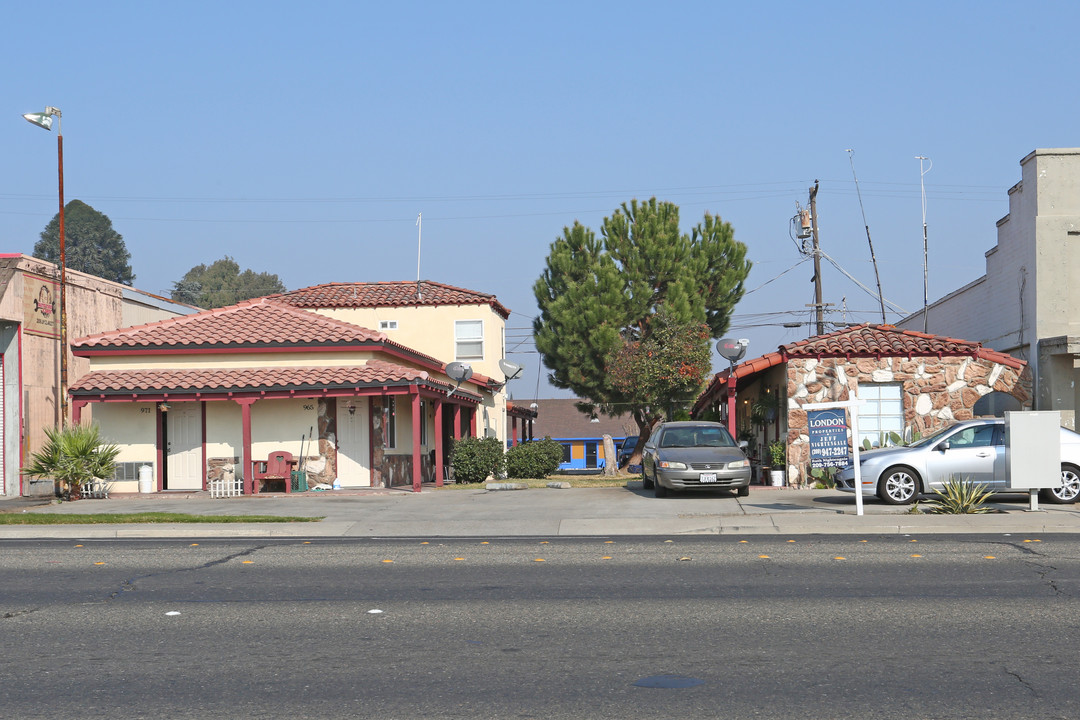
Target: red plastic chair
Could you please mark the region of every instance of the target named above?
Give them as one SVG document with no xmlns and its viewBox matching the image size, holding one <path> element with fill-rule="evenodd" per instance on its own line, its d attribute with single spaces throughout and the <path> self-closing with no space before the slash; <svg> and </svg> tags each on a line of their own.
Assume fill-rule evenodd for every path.
<svg viewBox="0 0 1080 720">
<path fill-rule="evenodd" d="M 276 481 L 280 480 L 284 482 L 284 492 L 291 493 L 291 476 L 293 464 L 293 456 L 288 451 L 276 451 L 270 454 L 266 461 L 253 461 L 253 477 L 255 481 Z"/>
</svg>

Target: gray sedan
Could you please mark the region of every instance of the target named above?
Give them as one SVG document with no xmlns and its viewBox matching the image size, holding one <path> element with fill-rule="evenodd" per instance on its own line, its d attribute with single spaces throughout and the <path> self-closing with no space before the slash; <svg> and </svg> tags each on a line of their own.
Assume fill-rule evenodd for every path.
<svg viewBox="0 0 1080 720">
<path fill-rule="evenodd" d="M 968 478 L 994 492 L 1022 492 L 1023 488 L 1010 488 L 1005 453 L 1005 432 L 1003 418 L 986 418 L 959 422 L 905 447 L 890 447 L 860 452 L 860 461 L 863 496 L 876 495 L 889 504 L 909 504 L 925 493 L 942 488 L 951 476 Z M 1080 495 L 1080 435 L 1061 427 L 1061 485 L 1041 491 L 1040 496 L 1048 503 L 1074 503 Z M 850 464 L 836 475 L 837 489 L 854 493 L 854 466 Z"/>
<path fill-rule="evenodd" d="M 664 497 L 669 490 L 694 490 L 735 489 L 740 497 L 748 495 L 751 471 L 747 458 L 725 427 L 719 423 L 684 421 L 662 423 L 655 428 L 642 450 L 643 485 L 645 489 L 654 489 L 656 497 Z"/>
</svg>

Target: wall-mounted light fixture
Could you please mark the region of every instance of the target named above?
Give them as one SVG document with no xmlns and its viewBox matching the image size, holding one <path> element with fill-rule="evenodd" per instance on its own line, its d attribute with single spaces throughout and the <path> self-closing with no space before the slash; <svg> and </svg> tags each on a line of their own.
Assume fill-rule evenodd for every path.
<svg viewBox="0 0 1080 720">
<path fill-rule="evenodd" d="M 170 409 L 170 405 L 166 402 L 162 402 L 158 404 L 158 410 L 163 413 L 167 413 Z"/>
</svg>

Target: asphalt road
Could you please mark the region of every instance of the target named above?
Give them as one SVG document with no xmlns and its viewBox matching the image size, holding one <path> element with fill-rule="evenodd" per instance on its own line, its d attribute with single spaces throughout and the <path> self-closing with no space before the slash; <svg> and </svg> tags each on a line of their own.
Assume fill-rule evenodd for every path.
<svg viewBox="0 0 1080 720">
<path fill-rule="evenodd" d="M 315 540 L 85 541 L 24 540 L 0 542 L 0 716 L 14 718 L 800 718 L 1074 718 L 1080 715 L 1080 694 L 1076 690 L 1080 567 L 1080 539 L 1073 535 L 934 537 L 709 537 L 586 539 Z"/>
</svg>

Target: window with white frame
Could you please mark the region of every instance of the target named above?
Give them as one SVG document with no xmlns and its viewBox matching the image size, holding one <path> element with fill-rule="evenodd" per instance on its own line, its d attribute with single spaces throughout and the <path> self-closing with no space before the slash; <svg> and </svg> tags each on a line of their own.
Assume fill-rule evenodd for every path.
<svg viewBox="0 0 1080 720">
<path fill-rule="evenodd" d="M 398 329 L 398 321 L 394 320 L 379 320 L 379 330 L 394 330 Z"/>
<path fill-rule="evenodd" d="M 484 359 L 483 320 L 460 320 L 455 322 L 455 355 L 457 360 Z"/>
<path fill-rule="evenodd" d="M 396 449 L 396 398 L 392 396 L 384 399 L 383 408 L 383 443 L 384 449 Z"/>
<path fill-rule="evenodd" d="M 902 437 L 904 426 L 904 412 L 902 398 L 902 388 L 900 384 L 860 384 L 858 390 L 859 399 L 867 403 L 859 408 L 859 442 L 861 446 L 864 440 L 869 440 L 872 447 L 891 444 L 887 436 L 892 432 Z"/>
</svg>

